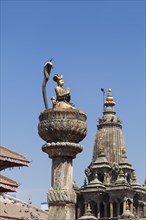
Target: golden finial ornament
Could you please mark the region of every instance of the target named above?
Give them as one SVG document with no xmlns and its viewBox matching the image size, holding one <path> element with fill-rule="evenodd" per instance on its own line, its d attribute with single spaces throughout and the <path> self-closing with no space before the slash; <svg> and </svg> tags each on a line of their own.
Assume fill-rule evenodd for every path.
<svg viewBox="0 0 146 220">
<path fill-rule="evenodd" d="M 114 106 L 116 103 L 115 104 L 114 99 L 112 95 L 112 91 L 109 87 L 108 92 L 105 103 L 103 104 L 106 106 Z"/>
</svg>

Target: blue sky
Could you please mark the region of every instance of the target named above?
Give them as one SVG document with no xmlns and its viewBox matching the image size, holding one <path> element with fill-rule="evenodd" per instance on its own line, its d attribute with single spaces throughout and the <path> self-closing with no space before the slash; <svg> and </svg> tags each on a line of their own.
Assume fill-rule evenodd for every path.
<svg viewBox="0 0 146 220">
<path fill-rule="evenodd" d="M 77 157 L 73 162 L 74 170 L 74 179 L 79 187 L 84 183 L 84 170 L 91 162 L 94 140 L 97 128 L 97 124 L 96 119 L 102 115 L 102 99 L 101 86 L 107 90 L 111 87 L 116 104 L 115 109 L 123 124 L 123 132 L 125 139 L 128 159 L 132 164 L 136 172 L 139 182 L 143 185 L 145 177 L 145 62 L 145 1 L 77 1 L 12 1 L 1 1 L 1 144 L 24 155 L 32 161 L 29 168 L 15 168 L 11 171 L 4 171 L 3 174 L 14 179 L 21 184 L 17 193 L 17 197 L 27 202 L 30 196 L 33 204 L 39 207 L 41 202 L 46 201 L 46 195 L 51 183 L 51 161 L 41 150 L 41 146 L 45 143 L 38 135 L 37 127 L 38 125 L 38 117 L 44 106 L 41 90 L 43 78 L 43 65 L 51 58 L 53 58 L 54 68 L 47 86 L 47 95 L 50 106 L 50 97 L 55 94 L 54 89 L 55 85 L 51 77 L 56 73 L 63 74 L 65 82 L 64 88 L 71 88 L 72 101 L 78 109 L 85 111 L 87 115 L 88 132 L 86 137 L 82 142 L 84 150 Z"/>
</svg>

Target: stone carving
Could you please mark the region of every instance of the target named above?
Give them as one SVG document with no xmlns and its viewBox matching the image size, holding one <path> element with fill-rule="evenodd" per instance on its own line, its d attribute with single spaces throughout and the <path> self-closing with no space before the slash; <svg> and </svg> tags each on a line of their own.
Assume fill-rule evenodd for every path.
<svg viewBox="0 0 146 220">
<path fill-rule="evenodd" d="M 99 124 L 99 126 L 104 124 L 105 125 L 114 125 L 112 124 L 119 126 L 117 127 L 121 127 L 122 122 L 121 122 L 120 118 L 117 118 L 114 116 L 107 117 L 103 116 L 102 118 L 98 118 L 97 121 Z"/>
<path fill-rule="evenodd" d="M 114 162 L 113 161 L 112 168 L 112 169 L 110 173 L 111 173 L 111 182 L 115 182 L 117 179 L 119 172 L 119 167 L 118 163 Z"/>
<path fill-rule="evenodd" d="M 48 197 L 49 203 L 54 202 L 68 202 L 75 203 L 76 201 L 76 195 L 74 191 L 72 190 L 58 190 L 50 189 L 48 193 Z"/>
<path fill-rule="evenodd" d="M 110 184 L 110 180 L 111 178 L 109 173 L 108 172 L 104 172 L 104 178 L 103 183 L 109 185 Z"/>
<path fill-rule="evenodd" d="M 86 120 L 86 116 L 83 112 L 76 109 L 57 109 L 51 110 L 53 109 L 49 109 L 41 113 L 39 117 L 40 121 L 38 126 L 39 134 L 43 140 L 44 139 L 47 142 L 66 142 L 64 141 L 77 143 L 80 141 L 86 136 L 87 130 Z"/>
<path fill-rule="evenodd" d="M 88 181 L 88 185 L 90 182 L 91 181 L 94 179 L 94 175 L 95 175 L 92 168 L 91 167 L 91 163 L 85 170 L 85 174 L 86 174 Z"/>
</svg>

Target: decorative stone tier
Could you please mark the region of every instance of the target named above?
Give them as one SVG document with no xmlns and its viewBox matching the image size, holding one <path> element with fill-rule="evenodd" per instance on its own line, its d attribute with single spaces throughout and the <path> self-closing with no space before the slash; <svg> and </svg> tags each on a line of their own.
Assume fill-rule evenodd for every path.
<svg viewBox="0 0 146 220">
<path fill-rule="evenodd" d="M 53 142 L 52 143 L 48 143 L 43 145 L 42 147 L 42 151 L 48 154 L 50 158 L 58 157 L 63 156 L 68 157 L 75 158 L 78 153 L 82 152 L 83 149 L 81 144 L 66 142 L 56 142 L 58 143 Z"/>
<path fill-rule="evenodd" d="M 58 190 L 50 189 L 48 193 L 48 199 L 50 206 L 52 202 L 55 205 L 56 202 L 58 206 L 59 203 L 73 203 L 73 205 L 76 201 L 76 194 L 74 190 Z"/>
<path fill-rule="evenodd" d="M 40 114 L 39 119 L 38 132 L 41 138 L 47 142 L 48 143 L 55 142 L 69 142 L 78 143 L 83 140 L 86 135 L 87 131 L 86 118 L 86 116 L 84 112 L 77 109 L 48 109 L 46 110 Z"/>
<path fill-rule="evenodd" d="M 98 129 L 100 129 L 104 127 L 110 127 L 108 128 L 115 126 L 113 127 L 118 127 L 122 128 L 122 126 L 120 122 L 119 123 L 117 122 L 105 122 L 97 125 Z"/>
</svg>

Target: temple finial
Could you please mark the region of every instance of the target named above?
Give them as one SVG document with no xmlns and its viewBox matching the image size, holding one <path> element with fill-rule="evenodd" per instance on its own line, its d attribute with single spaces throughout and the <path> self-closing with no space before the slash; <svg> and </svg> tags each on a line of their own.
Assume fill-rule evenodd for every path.
<svg viewBox="0 0 146 220">
<path fill-rule="evenodd" d="M 114 106 L 116 103 L 115 104 L 114 99 L 112 95 L 112 91 L 109 87 L 108 92 L 105 103 L 103 104 L 106 106 Z"/>
</svg>

